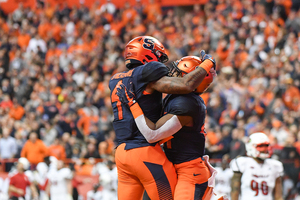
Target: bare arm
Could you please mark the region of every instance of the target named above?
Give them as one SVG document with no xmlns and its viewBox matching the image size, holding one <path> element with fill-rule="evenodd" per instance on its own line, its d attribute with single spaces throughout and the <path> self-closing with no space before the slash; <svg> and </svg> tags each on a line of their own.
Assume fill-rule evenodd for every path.
<svg viewBox="0 0 300 200">
<path fill-rule="evenodd" d="M 38 198 L 38 193 L 36 188 L 34 184 L 32 182 L 30 186 L 30 187 L 32 194 L 32 195 L 34 198 Z"/>
<path fill-rule="evenodd" d="M 275 193 L 274 195 L 275 199 L 276 200 L 283 200 L 282 191 L 282 179 L 283 178 L 279 177 L 276 179 L 275 185 L 275 189 L 274 187 Z"/>
<path fill-rule="evenodd" d="M 18 193 L 20 195 L 24 195 L 24 191 L 23 190 L 16 187 L 12 185 L 9 185 L 8 191 L 11 192 Z"/>
<path fill-rule="evenodd" d="M 213 67 L 213 63 L 209 60 L 205 60 L 204 62 L 200 64 L 198 68 L 182 77 L 169 77 L 165 76 L 156 81 L 149 84 L 148 83 L 147 89 L 150 89 L 158 91 L 162 93 L 175 94 L 186 94 L 194 91 L 201 82 L 202 82 L 210 68 Z"/>
<path fill-rule="evenodd" d="M 67 182 L 66 180 L 67 183 L 66 182 L 67 185 L 68 194 L 72 195 L 73 191 L 73 188 L 71 179 L 67 179 Z"/>
<path fill-rule="evenodd" d="M 241 179 L 242 173 L 236 172 L 234 172 L 234 174 L 231 180 L 231 200 L 238 200 L 239 198 L 241 183 Z"/>
<path fill-rule="evenodd" d="M 45 189 L 45 194 L 46 192 L 47 196 L 50 196 L 50 190 L 51 184 L 50 180 L 49 180 L 47 185 Z"/>
</svg>

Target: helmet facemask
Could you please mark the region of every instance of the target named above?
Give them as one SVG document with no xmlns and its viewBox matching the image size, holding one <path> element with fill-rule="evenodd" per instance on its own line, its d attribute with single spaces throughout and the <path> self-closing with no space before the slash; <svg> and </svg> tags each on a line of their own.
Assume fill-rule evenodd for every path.
<svg viewBox="0 0 300 200">
<path fill-rule="evenodd" d="M 257 158 L 263 160 L 270 157 L 271 152 L 270 143 L 268 137 L 263 133 L 252 133 L 254 134 L 250 135 L 249 140 L 246 144 L 247 155 L 253 157 L 253 158 Z"/>
<path fill-rule="evenodd" d="M 171 66 L 167 66 L 169 70 L 169 72 L 168 76 L 171 77 L 182 77 L 182 73 L 186 74 L 187 73 L 183 71 L 178 68 L 177 66 L 179 62 L 179 60 L 173 62 L 170 64 L 172 64 Z"/>
</svg>

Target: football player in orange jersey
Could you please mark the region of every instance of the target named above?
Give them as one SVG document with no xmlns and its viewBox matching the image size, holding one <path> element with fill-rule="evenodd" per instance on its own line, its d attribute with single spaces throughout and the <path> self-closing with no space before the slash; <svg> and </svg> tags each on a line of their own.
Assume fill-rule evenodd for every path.
<svg viewBox="0 0 300 200">
<path fill-rule="evenodd" d="M 213 81 L 213 79 L 216 74 L 215 70 L 212 68 L 198 87 L 192 92 L 188 94 L 172 95 L 167 95 L 164 100 L 163 107 L 164 116 L 154 123 L 146 117 L 135 99 L 136 97 L 132 90 L 123 84 L 117 89 L 117 94 L 122 102 L 128 105 L 135 119 L 136 124 L 140 131 L 149 143 L 157 142 L 161 140 L 169 140 L 163 145 L 167 158 L 174 164 L 178 177 L 178 182 L 176 186 L 174 200 L 191 199 L 201 199 L 209 200 L 213 193 L 214 179 L 216 173 L 212 166 L 208 163 L 208 156 L 204 156 L 205 142 L 205 134 L 204 127 L 206 111 L 206 107 L 203 100 L 199 95 L 205 91 Z M 173 63 L 173 66 L 170 71 L 170 76 L 183 77 L 197 69 L 203 60 L 194 56 L 187 56 Z M 172 123 L 172 121 L 178 121 L 178 123 Z"/>
<path fill-rule="evenodd" d="M 135 123 L 135 121 L 127 105 L 121 102 L 119 98 L 116 94 L 118 88 L 123 84 L 127 86 L 132 85 L 132 89 L 136 96 L 136 100 L 142 108 L 146 116 L 155 123 L 160 118 L 162 107 L 162 93 L 186 94 L 192 92 L 202 81 L 206 76 L 210 69 L 215 67 L 215 61 L 211 56 L 202 52 L 203 61 L 197 69 L 182 78 L 178 77 L 168 77 L 169 72 L 167 68 L 163 63 L 169 60 L 164 47 L 156 38 L 148 36 L 141 36 L 135 38 L 128 43 L 125 48 L 125 63 L 129 71 L 117 74 L 112 77 L 109 83 L 111 94 L 111 100 L 114 116 L 113 124 L 116 134 L 118 145 L 115 156 L 116 163 L 118 170 L 118 196 L 119 200 L 137 200 L 142 198 L 144 190 L 146 190 L 151 200 L 159 200 L 157 199 L 169 200 L 173 198 L 177 177 L 173 164 L 167 158 L 157 141 L 149 143 L 140 132 Z M 179 121 L 175 119 L 170 121 L 174 126 L 178 126 Z"/>
</svg>

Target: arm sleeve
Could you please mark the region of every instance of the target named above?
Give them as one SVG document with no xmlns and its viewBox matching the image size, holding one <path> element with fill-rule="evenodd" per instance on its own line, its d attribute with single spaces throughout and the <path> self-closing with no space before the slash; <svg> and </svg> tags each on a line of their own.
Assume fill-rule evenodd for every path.
<svg viewBox="0 0 300 200">
<path fill-rule="evenodd" d="M 237 159 L 233 159 L 230 163 L 230 168 L 233 172 L 237 172 L 241 173 Z"/>
<path fill-rule="evenodd" d="M 150 82 L 155 81 L 159 79 L 164 76 L 167 76 L 168 74 L 168 68 L 163 64 L 159 62 L 151 62 L 146 64 L 142 72 L 142 80 L 149 83 Z"/>
<path fill-rule="evenodd" d="M 283 164 L 280 162 L 276 160 L 276 163 L 274 165 L 276 169 L 276 175 L 275 173 L 276 178 L 280 177 L 284 175 L 284 171 Z"/>
<path fill-rule="evenodd" d="M 189 103 L 185 103 L 187 102 L 187 98 L 183 96 L 178 96 L 172 100 L 172 102 L 169 107 L 172 108 L 167 113 L 175 115 L 168 120 L 159 128 L 155 130 L 150 129 L 147 125 L 146 122 L 145 117 L 143 114 L 135 118 L 135 123 L 136 121 L 137 126 L 142 134 L 149 143 L 151 143 L 159 141 L 163 139 L 171 136 L 177 132 L 182 128 L 182 126 L 177 116 L 177 115 L 186 116 L 192 116 L 195 111 L 195 106 L 194 101 L 189 101 Z"/>
<path fill-rule="evenodd" d="M 234 173 L 235 172 L 244 173 L 245 169 L 249 162 L 250 161 L 246 158 L 248 157 L 240 157 L 233 159 L 230 163 L 230 167 Z"/>
<path fill-rule="evenodd" d="M 62 174 L 62 176 L 66 179 L 72 179 L 73 178 L 72 171 L 68 168 L 63 168 L 62 170 L 61 168 Z"/>
<path fill-rule="evenodd" d="M 175 115 L 168 120 L 159 128 L 155 130 L 150 129 L 146 123 L 145 117 L 144 114 L 143 114 L 138 117 L 135 120 L 136 123 L 138 128 L 142 134 L 149 143 L 153 143 L 159 141 L 163 139 L 171 136 L 181 129 L 182 127 L 180 122 L 177 116 Z"/>
</svg>

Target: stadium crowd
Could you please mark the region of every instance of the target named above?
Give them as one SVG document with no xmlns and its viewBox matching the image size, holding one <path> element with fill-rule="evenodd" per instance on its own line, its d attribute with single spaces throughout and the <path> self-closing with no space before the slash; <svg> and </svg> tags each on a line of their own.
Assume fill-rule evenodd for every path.
<svg viewBox="0 0 300 200">
<path fill-rule="evenodd" d="M 187 55 L 198 55 L 202 48 L 217 60 L 218 78 L 203 96 L 207 106 L 206 130 L 207 134 L 206 153 L 212 158 L 221 159 L 225 154 L 229 154 L 231 159 L 245 154 L 244 142 L 252 132 L 264 132 L 269 136 L 272 145 L 273 157 L 283 161 L 286 174 L 285 179 L 292 180 L 292 186 L 285 189 L 288 196 L 300 192 L 299 172 L 300 158 L 300 2 L 296 0 L 211 0 L 204 4 L 181 8 L 175 7 L 161 7 L 159 3 L 152 0 L 146 5 L 139 0 L 132 6 L 128 2 L 121 8 L 116 8 L 111 1 L 103 2 L 96 1 L 92 7 L 88 8 L 83 5 L 70 7 L 65 3 L 53 6 L 46 2 L 38 1 L 35 9 L 25 8 L 21 3 L 13 13 L 6 14 L 0 11 L 0 159 L 7 159 L 25 157 L 30 161 L 32 170 L 46 156 L 54 156 L 58 159 L 77 163 L 77 173 L 93 174 L 94 158 L 114 162 L 115 135 L 112 125 L 112 113 L 109 95 L 108 81 L 113 74 L 126 70 L 123 55 L 124 47 L 129 40 L 140 35 L 150 35 L 163 42 L 168 51 L 169 59 L 168 66 L 173 61 Z M 5 170 L 9 171 L 12 165 L 9 161 L 5 166 Z"/>
</svg>

